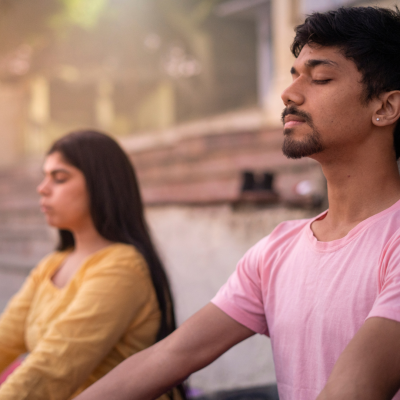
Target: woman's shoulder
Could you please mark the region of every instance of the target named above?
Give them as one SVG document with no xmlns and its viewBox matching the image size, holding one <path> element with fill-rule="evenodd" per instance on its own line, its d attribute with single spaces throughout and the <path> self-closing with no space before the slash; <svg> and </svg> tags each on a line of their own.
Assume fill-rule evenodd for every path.
<svg viewBox="0 0 400 400">
<path fill-rule="evenodd" d="M 92 255 L 88 261 L 87 267 L 94 266 L 98 269 L 102 267 L 107 269 L 112 268 L 127 268 L 147 272 L 148 269 L 147 264 L 143 256 L 135 246 L 129 244 L 119 243 L 114 243 Z"/>
<path fill-rule="evenodd" d="M 59 266 L 63 259 L 66 255 L 66 252 L 59 251 L 55 251 L 42 258 L 36 266 L 32 269 L 31 276 L 35 277 L 36 279 L 40 279 L 45 277 L 53 273 L 55 269 Z"/>
<path fill-rule="evenodd" d="M 134 259 L 144 259 L 142 255 L 138 249 L 133 245 L 122 243 L 117 243 L 112 244 L 97 252 L 98 256 L 95 258 L 106 260 L 114 259 L 115 260 L 126 260 L 128 261 Z"/>
</svg>

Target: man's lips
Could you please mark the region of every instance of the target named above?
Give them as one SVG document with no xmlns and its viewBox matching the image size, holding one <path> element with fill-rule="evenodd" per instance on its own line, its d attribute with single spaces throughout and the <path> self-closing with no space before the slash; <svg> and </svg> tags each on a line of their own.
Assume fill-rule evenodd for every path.
<svg viewBox="0 0 400 400">
<path fill-rule="evenodd" d="M 285 122 L 284 127 L 285 129 L 289 128 L 305 123 L 305 120 L 302 118 L 298 116 L 292 114 L 288 114 L 290 115 L 285 116 L 284 120 Z"/>
</svg>

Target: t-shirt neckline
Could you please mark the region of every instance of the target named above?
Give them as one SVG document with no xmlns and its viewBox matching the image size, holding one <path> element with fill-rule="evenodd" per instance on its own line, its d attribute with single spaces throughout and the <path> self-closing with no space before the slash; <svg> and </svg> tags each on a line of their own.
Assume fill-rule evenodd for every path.
<svg viewBox="0 0 400 400">
<path fill-rule="evenodd" d="M 318 241 L 313 232 L 311 226 L 313 222 L 326 216 L 330 209 L 324 211 L 314 218 L 310 220 L 306 227 L 305 231 L 311 245 L 316 251 L 323 252 L 332 252 L 337 250 L 351 242 L 355 238 L 360 234 L 369 226 L 393 211 L 394 210 L 400 208 L 400 199 L 393 204 L 393 205 L 386 209 L 362 221 L 349 231 L 345 237 L 335 240 L 327 242 Z"/>
</svg>

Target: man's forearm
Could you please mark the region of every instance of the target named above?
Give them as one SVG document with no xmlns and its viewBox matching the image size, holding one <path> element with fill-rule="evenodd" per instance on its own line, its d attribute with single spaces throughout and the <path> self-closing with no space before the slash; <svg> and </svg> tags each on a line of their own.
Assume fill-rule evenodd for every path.
<svg viewBox="0 0 400 400">
<path fill-rule="evenodd" d="M 129 358 L 119 365 L 108 374 L 106 378 L 97 382 L 76 398 L 76 400 L 97 400 L 101 399 L 114 400 L 138 400 L 155 399 L 184 380 L 187 374 L 179 364 L 167 359 L 157 351 L 160 343 L 140 352 Z"/>
<path fill-rule="evenodd" d="M 158 397 L 184 380 L 187 376 L 209 364 L 234 345 L 254 334 L 254 332 L 235 321 L 215 306 L 210 303 L 194 315 L 168 337 L 149 348 L 138 353 L 126 360 L 118 366 L 105 377 L 96 383 L 75 399 L 79 400 L 150 400 Z"/>
</svg>

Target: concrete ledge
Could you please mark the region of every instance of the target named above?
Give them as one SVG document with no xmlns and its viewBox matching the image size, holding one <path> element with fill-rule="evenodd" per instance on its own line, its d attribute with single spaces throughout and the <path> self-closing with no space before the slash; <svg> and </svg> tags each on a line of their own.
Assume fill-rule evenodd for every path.
<svg viewBox="0 0 400 400">
<path fill-rule="evenodd" d="M 168 129 L 144 132 L 129 136 L 118 140 L 128 153 L 132 152 L 135 153 L 151 149 L 164 148 L 175 144 L 183 139 L 225 134 L 229 134 L 251 130 L 256 131 L 266 127 L 264 113 L 259 109 L 250 109 L 248 110 L 238 111 L 187 123 L 172 127 Z"/>
<path fill-rule="evenodd" d="M 205 396 L 195 397 L 196 400 L 279 400 L 278 392 L 276 384 L 270 386 L 254 387 L 254 388 L 225 391 L 218 392 Z"/>
</svg>

